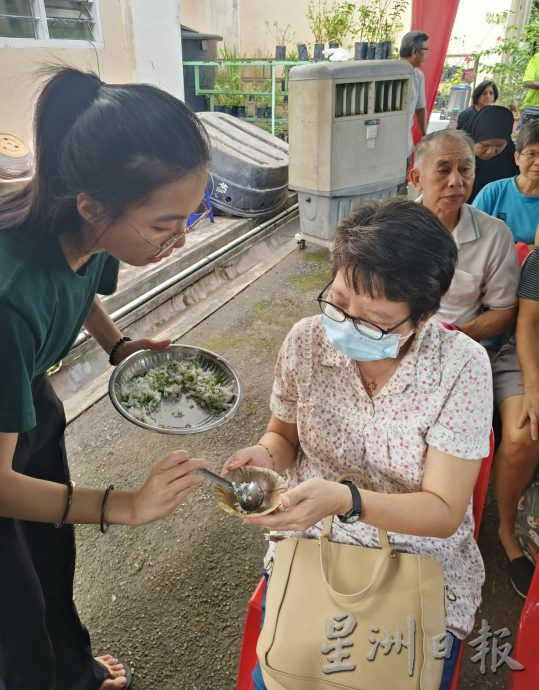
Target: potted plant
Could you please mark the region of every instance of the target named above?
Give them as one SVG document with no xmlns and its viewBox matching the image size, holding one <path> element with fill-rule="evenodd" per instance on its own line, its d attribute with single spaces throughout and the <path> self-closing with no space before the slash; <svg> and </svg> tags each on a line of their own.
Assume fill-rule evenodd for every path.
<svg viewBox="0 0 539 690">
<path fill-rule="evenodd" d="M 327 39 L 330 47 L 338 47 L 343 45 L 346 36 L 349 34 L 356 8 L 355 2 L 343 1 L 345 2 L 334 2 L 332 6 L 325 14 L 325 20 Z"/>
<path fill-rule="evenodd" d="M 313 57 L 315 61 L 322 60 L 324 56 L 322 51 L 324 50 L 326 38 L 325 29 L 320 4 L 321 6 L 320 0 L 318 0 L 318 8 L 315 4 L 315 0 L 309 0 L 306 11 L 306 14 L 309 25 L 314 41 Z"/>
<path fill-rule="evenodd" d="M 286 50 L 287 44 L 294 42 L 295 35 L 291 28 L 290 24 L 282 25 L 276 20 L 272 22 L 266 21 L 265 23 L 268 30 L 274 39 L 276 44 L 275 53 L 275 60 L 286 60 Z"/>
<path fill-rule="evenodd" d="M 397 34 L 402 30 L 403 26 L 402 17 L 409 3 L 409 0 L 393 0 L 391 7 L 386 9 L 381 28 L 381 43 L 383 47 L 383 52 L 382 59 L 390 59 L 392 55 L 392 45 Z"/>
<path fill-rule="evenodd" d="M 308 61 L 309 59 L 308 48 L 306 44 L 297 44 L 298 60 L 301 61 Z"/>
<path fill-rule="evenodd" d="M 355 42 L 354 51 L 354 60 L 362 60 L 367 59 L 368 51 L 368 41 L 366 40 L 367 30 L 373 10 L 370 6 L 365 3 L 358 8 L 358 21 L 354 28 L 354 32 L 360 40 Z"/>
</svg>

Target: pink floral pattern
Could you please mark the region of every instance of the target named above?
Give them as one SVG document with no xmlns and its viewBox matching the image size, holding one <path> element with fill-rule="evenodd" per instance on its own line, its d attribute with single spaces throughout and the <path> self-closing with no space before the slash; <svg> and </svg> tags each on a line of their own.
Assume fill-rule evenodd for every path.
<svg viewBox="0 0 539 690">
<path fill-rule="evenodd" d="M 436 320 L 430 320 L 418 335 L 396 371 L 383 388 L 371 399 L 367 394 L 351 360 L 331 346 L 318 316 L 302 320 L 292 328 L 281 348 L 271 400 L 271 411 L 282 421 L 298 424 L 300 447 L 295 464 L 288 473 L 289 485 L 294 486 L 310 478 L 319 477 L 331 480 L 348 471 L 360 472 L 370 483 L 373 490 L 389 494 L 420 491 L 426 453 L 429 445 L 461 459 L 477 460 L 488 455 L 492 412 L 492 392 L 491 369 L 486 351 L 462 333 L 444 329 Z M 476 610 L 480 603 L 484 571 L 483 561 L 473 535 L 474 524 L 471 500 L 464 521 L 449 539 L 419 537 L 389 532 L 389 542 L 401 550 L 431 557 L 443 563 L 445 580 L 458 597 L 454 603 L 447 601 L 447 627 L 461 640 L 472 630 Z M 331 537 L 336 541 L 378 547 L 377 529 L 362 523 L 344 525 L 335 519 Z M 308 537 L 319 537 L 322 522 L 303 533 Z"/>
</svg>

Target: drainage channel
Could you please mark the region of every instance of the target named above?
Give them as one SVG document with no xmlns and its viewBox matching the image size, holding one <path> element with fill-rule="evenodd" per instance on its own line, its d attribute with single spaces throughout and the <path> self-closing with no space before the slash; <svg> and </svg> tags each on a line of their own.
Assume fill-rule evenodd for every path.
<svg viewBox="0 0 539 690">
<path fill-rule="evenodd" d="M 131 300 L 114 311 L 110 315 L 122 333 L 132 338 L 149 337 L 160 339 L 170 338 L 174 342 L 183 338 L 189 331 L 297 248 L 294 237 L 299 231 L 298 205 L 294 204 L 278 215 L 254 228 Z M 106 394 L 111 371 L 107 356 L 87 332 L 81 331 L 71 351 L 51 378 L 52 385 L 64 404 L 68 424 Z"/>
</svg>

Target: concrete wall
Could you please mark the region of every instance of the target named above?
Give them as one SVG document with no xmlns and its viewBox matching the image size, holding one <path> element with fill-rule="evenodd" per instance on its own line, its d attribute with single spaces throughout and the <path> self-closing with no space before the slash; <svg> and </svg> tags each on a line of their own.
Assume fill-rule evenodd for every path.
<svg viewBox="0 0 539 690">
<path fill-rule="evenodd" d="M 27 144 L 31 144 L 32 120 L 35 101 L 42 79 L 35 72 L 47 64 L 62 64 L 95 71 L 104 81 L 115 82 L 143 81 L 156 84 L 178 96 L 183 96 L 183 82 L 181 66 L 180 0 L 159 0 L 159 12 L 155 11 L 157 3 L 144 0 L 101 0 L 100 7 L 103 43 L 95 45 L 85 42 L 70 42 L 68 47 L 62 46 L 62 41 L 52 41 L 45 44 L 26 40 L 17 45 L 3 45 L 0 37 L 0 130 L 12 133 L 23 139 Z"/>
<path fill-rule="evenodd" d="M 180 4 L 179 0 L 160 0 L 152 2 L 145 0 L 131 0 L 130 5 L 132 16 L 131 24 L 133 35 L 134 69 L 132 80 L 136 82 L 144 82 L 154 84 L 178 97 L 183 98 L 183 72 L 181 68 L 182 59 L 181 55 Z"/>
<path fill-rule="evenodd" d="M 238 49 L 240 44 L 240 5 L 250 4 L 253 0 L 244 1 L 240 3 L 240 0 L 182 0 L 182 24 L 203 33 L 209 33 L 223 36 L 223 42 L 218 44 L 220 49 L 224 44 L 229 48 Z"/>
</svg>

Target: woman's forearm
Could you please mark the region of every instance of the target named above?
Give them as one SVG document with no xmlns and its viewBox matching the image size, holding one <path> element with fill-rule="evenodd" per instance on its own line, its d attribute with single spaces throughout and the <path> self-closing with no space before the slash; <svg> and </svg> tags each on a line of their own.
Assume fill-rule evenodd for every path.
<svg viewBox="0 0 539 690">
<path fill-rule="evenodd" d="M 270 455 L 273 462 L 273 470 L 280 473 L 284 472 L 291 467 L 295 460 L 297 452 L 297 446 L 295 446 L 286 438 L 278 432 L 268 431 L 259 439 L 259 444 L 265 447 Z"/>
<path fill-rule="evenodd" d="M 67 485 L 29 477 L 11 470 L 3 470 L 0 474 L 0 516 L 38 522 L 55 523 L 61 520 L 65 510 L 68 496 Z M 72 502 L 65 523 L 99 524 L 105 487 L 98 489 L 76 487 L 73 492 Z M 115 491 L 108 495 L 105 518 L 107 523 L 122 524 L 135 524 L 132 503 L 133 492 Z"/>
<path fill-rule="evenodd" d="M 360 489 L 363 504 L 361 518 L 361 522 L 389 531 L 418 536 L 428 536 L 440 538 L 448 538 L 456 531 L 463 519 L 463 515 L 456 515 L 449 505 L 440 497 L 432 493 L 424 491 L 405 494 L 386 494 Z M 345 501 L 338 509 L 342 515 L 352 509 L 351 491 L 343 484 Z"/>
<path fill-rule="evenodd" d="M 122 336 L 122 334 L 106 312 L 97 296 L 95 296 L 89 313 L 84 323 L 85 327 L 88 331 L 96 340 L 106 353 L 110 353 L 113 347 Z"/>
</svg>

